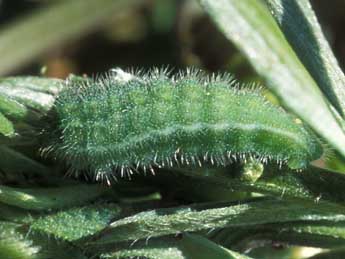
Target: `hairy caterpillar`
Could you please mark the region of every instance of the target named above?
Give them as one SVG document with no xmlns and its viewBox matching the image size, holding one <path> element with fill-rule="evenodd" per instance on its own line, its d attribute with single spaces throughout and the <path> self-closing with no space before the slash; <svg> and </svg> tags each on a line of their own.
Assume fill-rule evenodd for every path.
<svg viewBox="0 0 345 259">
<path fill-rule="evenodd" d="M 65 160 L 72 170 L 79 171 L 83 170 L 95 173 L 99 177 L 113 175 L 114 170 L 119 170 L 121 174 L 130 173 L 139 168 L 153 171 L 153 167 L 195 164 L 201 166 L 203 162 L 221 165 L 225 165 L 233 160 L 251 158 L 257 159 L 263 162 L 272 161 L 287 165 L 292 169 L 304 168 L 309 162 L 320 157 L 322 153 L 322 146 L 315 136 L 305 127 L 282 109 L 269 103 L 257 90 L 241 88 L 230 75 L 215 75 L 208 77 L 201 73 L 190 70 L 172 77 L 165 71 L 155 69 L 147 74 L 132 75 L 121 71 L 94 79 L 71 79 L 66 81 L 64 89 L 57 98 L 55 109 L 58 120 L 49 149 L 59 159 Z"/>
</svg>

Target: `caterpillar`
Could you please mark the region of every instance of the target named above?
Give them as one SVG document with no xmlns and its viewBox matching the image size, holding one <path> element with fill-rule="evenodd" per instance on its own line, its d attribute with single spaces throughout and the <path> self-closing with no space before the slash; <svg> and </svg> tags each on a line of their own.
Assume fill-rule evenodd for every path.
<svg viewBox="0 0 345 259">
<path fill-rule="evenodd" d="M 239 159 L 253 158 L 262 162 L 275 161 L 280 164 L 285 164 L 292 169 L 300 169 L 306 167 L 309 162 L 320 157 L 323 151 L 321 143 L 309 129 L 281 108 L 270 103 L 260 93 L 258 89 L 243 87 L 228 74 L 207 76 L 200 71 L 188 70 L 172 76 L 165 70 L 154 69 L 147 73 L 130 74 L 119 70 L 94 79 L 71 78 L 65 82 L 62 90 L 56 100 L 54 111 L 58 120 L 50 137 L 51 141 L 46 150 L 52 153 L 58 159 L 66 161 L 67 165 L 75 172 L 86 171 L 95 175 L 97 179 L 110 176 L 116 171 L 122 175 L 126 173 L 131 174 L 136 170 L 141 169 L 153 171 L 153 167 L 162 167 L 184 165 L 202 166 L 205 162 L 218 165 L 225 165 Z"/>
</svg>

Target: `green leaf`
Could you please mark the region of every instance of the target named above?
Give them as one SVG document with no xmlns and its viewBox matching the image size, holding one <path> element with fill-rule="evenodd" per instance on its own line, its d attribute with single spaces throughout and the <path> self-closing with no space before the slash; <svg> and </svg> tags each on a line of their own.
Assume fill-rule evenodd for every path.
<svg viewBox="0 0 345 259">
<path fill-rule="evenodd" d="M 345 225 L 343 222 L 337 223 L 327 223 L 322 222 L 316 223 L 308 223 L 304 222 L 291 225 L 283 225 L 278 227 L 276 234 L 281 233 L 280 239 L 283 239 L 284 241 L 289 240 L 291 244 L 301 244 L 307 246 L 321 247 L 323 248 L 338 247 L 345 243 Z"/>
<path fill-rule="evenodd" d="M 37 259 L 89 259 L 82 253 L 81 249 L 68 242 L 65 242 L 57 239 L 53 236 L 51 236 L 44 234 L 29 232 L 26 237 L 34 242 L 33 243 L 41 248 L 37 256 Z"/>
<path fill-rule="evenodd" d="M 172 242 L 155 242 L 153 245 L 152 242 L 148 244 L 133 248 L 125 248 L 115 252 L 101 255 L 101 259 L 118 259 L 122 258 L 126 259 L 131 258 L 136 258 L 159 259 L 187 259 L 176 245 L 175 242 L 171 243 Z"/>
<path fill-rule="evenodd" d="M 9 172 L 10 174 L 28 172 L 34 173 L 42 175 L 47 174 L 49 173 L 49 169 L 43 165 L 36 161 L 28 157 L 23 154 L 3 145 L 0 145 L 0 152 L 1 156 L 0 163 L 0 169 L 4 172 Z"/>
<path fill-rule="evenodd" d="M 15 207 L 0 203 L 0 220 L 7 221 L 15 223 L 22 223 L 26 224 L 31 222 L 33 219 L 32 215 L 33 213 L 23 209 Z"/>
<path fill-rule="evenodd" d="M 202 194 L 204 192 L 211 193 L 214 185 L 216 189 L 222 188 L 230 192 L 236 191 L 247 192 L 252 192 L 287 198 L 297 198 L 313 200 L 317 197 L 301 180 L 299 176 L 292 172 L 286 171 L 279 171 L 275 168 L 271 172 L 269 167 L 265 169 L 264 176 L 253 183 L 252 181 L 243 180 L 241 176 L 236 176 L 236 168 L 235 170 L 228 168 L 224 169 L 218 168 L 203 168 L 196 170 L 177 169 L 179 174 L 190 177 L 189 183 L 194 182 L 194 186 L 197 186 L 201 184 L 208 184 L 208 189 L 202 188 L 197 188 L 195 191 Z M 226 197 L 224 192 L 223 197 L 219 197 L 219 199 L 225 199 Z M 178 182 L 174 184 L 178 186 L 185 182 L 179 183 Z M 184 187 L 188 189 L 188 186 Z"/>
<path fill-rule="evenodd" d="M 106 227 L 110 222 L 110 220 L 116 218 L 120 214 L 121 210 L 117 205 L 111 204 L 100 204 L 96 205 L 91 205 L 86 207 L 74 208 L 57 212 L 40 218 L 33 221 L 30 227 L 33 230 L 51 234 L 58 238 L 69 241 L 74 241 L 96 233 Z"/>
<path fill-rule="evenodd" d="M 268 12 L 264 5 L 259 1 L 245 0 L 219 0 L 215 1 L 211 0 L 200 0 L 201 4 L 228 39 L 232 41 L 245 55 L 259 74 L 264 78 L 267 84 L 282 101 L 285 106 L 298 115 L 309 124 L 318 133 L 324 138 L 345 157 L 345 136 L 316 83 L 299 60 L 272 17 Z"/>
<path fill-rule="evenodd" d="M 13 147 L 16 146 L 30 146 L 32 149 L 32 153 L 38 154 L 37 153 L 39 134 L 46 122 L 43 121 L 44 116 L 49 112 L 62 85 L 60 80 L 52 78 L 34 77 L 29 76 L 27 77 L 10 77 L 0 79 L 0 113 L 3 113 L 11 123 L 13 130 L 11 138 L 0 136 L 0 144 Z M 21 167 L 18 163 L 16 166 Z M 9 164 L 6 160 L 5 164 Z"/>
<path fill-rule="evenodd" d="M 46 234 L 28 233 L 24 233 L 20 230 L 21 226 L 19 225 L 8 222 L 0 222 L 0 258 L 3 259 L 64 259 L 86 259 L 79 249 L 66 242 L 59 241 Z"/>
<path fill-rule="evenodd" d="M 19 120 L 25 118 L 27 115 L 28 111 L 26 107 L 18 102 L 10 98 L 8 98 L 0 94 L 0 112 L 1 112 L 6 116 L 10 118 L 15 120 Z"/>
<path fill-rule="evenodd" d="M 13 137 L 15 136 L 15 132 L 14 127 L 11 121 L 9 121 L 0 111 L 0 134 L 2 134 L 6 137 Z"/>
<path fill-rule="evenodd" d="M 0 258 L 7 259 L 38 259 L 38 255 L 39 247 L 33 246 L 31 241 L 24 238 L 24 236 L 16 231 L 15 232 L 15 228 L 19 226 L 12 223 L 4 222 L 0 222 Z"/>
<path fill-rule="evenodd" d="M 274 17 L 290 43 L 303 63 L 320 87 L 329 100 L 341 115 L 345 116 L 345 77 L 323 33 L 319 23 L 310 3 L 309 0 L 265 0 Z"/>
<path fill-rule="evenodd" d="M 143 238 L 161 236 L 177 233 L 183 231 L 197 231 L 205 229 L 255 225 L 290 222 L 306 221 L 313 222 L 321 221 L 330 222 L 345 222 L 345 214 L 343 214 L 343 207 L 328 204 L 303 201 L 279 201 L 271 199 L 258 199 L 251 202 L 217 208 L 208 208 L 212 204 L 196 205 L 187 207 L 183 207 L 164 209 L 159 209 L 140 213 L 114 222 L 89 244 L 94 245 L 108 244 L 115 242 L 143 239 Z"/>
<path fill-rule="evenodd" d="M 220 245 L 241 251 L 245 251 L 252 248 L 253 244 L 260 244 L 260 242 L 264 240 L 274 242 L 282 242 L 291 245 L 326 248 L 334 248 L 343 245 L 345 241 L 345 226 L 344 222 L 337 223 L 331 222 L 310 222 L 306 221 L 302 222 L 269 224 L 254 226 L 233 227 L 231 228 L 219 229 L 211 232 L 203 231 L 200 233 Z"/>
<path fill-rule="evenodd" d="M 340 247 L 340 248 L 328 251 L 323 252 L 307 258 L 311 259 L 340 259 L 345 258 L 345 247 Z"/>
<path fill-rule="evenodd" d="M 345 176 L 341 173 L 312 166 L 298 173 L 285 168 L 280 169 L 271 164 L 266 166 L 261 176 L 254 182 L 243 178 L 242 174 L 238 175 L 239 167 L 215 168 L 209 168 L 205 167 L 197 169 L 180 168 L 166 171 L 154 177 L 160 180 L 159 185 L 163 185 L 169 191 L 169 186 L 173 186 L 174 190 L 180 188 L 179 192 L 184 192 L 184 196 L 192 197 L 195 196 L 203 197 L 204 200 L 210 197 L 218 195 L 218 200 L 228 200 L 234 191 L 259 193 L 276 197 L 280 197 L 286 199 L 304 199 L 316 201 L 320 200 L 325 201 L 329 201 L 342 203 L 345 199 L 345 191 L 342 191 L 345 184 Z M 164 185 L 167 181 L 167 186 Z M 217 193 L 213 194 L 214 190 Z"/>
<path fill-rule="evenodd" d="M 0 185 L 0 202 L 21 208 L 32 210 L 48 210 L 74 206 L 86 203 L 88 201 L 93 200 L 102 195 L 106 190 L 106 189 L 98 185 L 92 185 L 80 184 L 78 185 L 72 185 L 63 187 L 49 188 L 17 188 Z"/>
<path fill-rule="evenodd" d="M 217 259 L 250 259 L 250 257 L 245 256 L 233 251 L 227 249 L 201 236 L 192 234 L 185 233 L 174 237 L 166 237 L 153 239 L 149 239 L 145 241 L 139 241 L 126 246 L 122 245 L 116 246 L 116 252 L 101 255 L 101 259 L 130 258 L 134 258 L 142 256 L 151 259 L 210 259 L 208 258 Z"/>
<path fill-rule="evenodd" d="M 25 107 L 29 109 L 36 111 L 36 115 L 40 115 L 44 114 L 49 111 L 55 101 L 55 97 L 58 93 L 62 87 L 61 80 L 56 79 L 52 78 L 36 77 L 11 77 L 0 79 L 0 96 L 8 102 L 12 101 L 12 109 L 14 104 L 13 101 L 14 101 Z M 21 107 L 16 106 L 16 110 L 11 112 L 20 112 Z M 8 112 L 9 106 L 6 110 L 4 106 L 3 110 Z"/>
<path fill-rule="evenodd" d="M 30 15 L 19 20 L 0 31 L 0 74 L 3 75 L 8 73 L 19 66 L 27 63 L 41 54 L 53 47 L 69 40 L 78 39 L 87 33 L 104 24 L 105 20 L 122 13 L 122 9 L 133 4 L 142 1 L 134 0 L 100 0 L 96 1 L 92 0 L 76 0 L 72 1 L 53 1 L 54 3 L 43 9 L 41 9 Z"/>
<path fill-rule="evenodd" d="M 227 249 L 201 236 L 192 234 L 184 234 L 183 238 L 180 245 L 184 254 L 185 254 L 187 259 L 210 259 L 208 258 L 217 259 L 251 259 L 249 257 Z"/>
</svg>

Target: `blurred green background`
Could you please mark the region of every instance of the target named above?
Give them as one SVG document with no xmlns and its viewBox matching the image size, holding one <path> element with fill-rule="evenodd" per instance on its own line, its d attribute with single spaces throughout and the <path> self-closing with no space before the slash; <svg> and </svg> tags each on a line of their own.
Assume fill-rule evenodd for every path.
<svg viewBox="0 0 345 259">
<path fill-rule="evenodd" d="M 212 23 L 195 0 L 148 0 L 134 1 L 102 0 L 98 1 L 82 0 L 69 1 L 57 0 L 1 0 L 0 5 L 0 76 L 31 74 L 35 75 L 43 74 L 52 77 L 65 78 L 69 73 L 93 75 L 100 73 L 114 67 L 129 68 L 149 68 L 153 66 L 169 66 L 176 69 L 188 66 L 196 66 L 211 71 L 230 71 L 238 78 L 246 80 L 254 80 L 256 76 L 246 61 Z M 317 15 L 342 67 L 345 63 L 345 36 L 344 32 L 345 16 L 345 2 L 341 0 L 326 1 L 322 0 L 312 0 Z"/>
</svg>

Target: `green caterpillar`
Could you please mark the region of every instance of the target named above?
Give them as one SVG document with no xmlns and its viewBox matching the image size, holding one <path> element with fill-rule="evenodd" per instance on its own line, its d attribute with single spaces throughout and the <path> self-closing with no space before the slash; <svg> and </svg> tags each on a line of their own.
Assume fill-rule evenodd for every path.
<svg viewBox="0 0 345 259">
<path fill-rule="evenodd" d="M 65 161 L 72 170 L 93 172 L 98 178 L 111 176 L 115 170 L 122 174 L 130 173 L 139 168 L 153 171 L 153 167 L 177 166 L 181 164 L 202 166 L 204 162 L 220 165 L 224 165 L 238 159 L 253 158 L 263 162 L 275 161 L 281 164 L 286 164 L 292 169 L 301 169 L 322 155 L 323 150 L 319 141 L 309 130 L 280 108 L 270 103 L 256 90 L 240 87 L 229 74 L 207 77 L 203 73 L 190 70 L 180 73 L 176 76 L 170 77 L 166 71 L 156 69 L 146 74 L 132 75 L 118 70 L 116 74 L 112 73 L 97 79 L 71 79 L 66 81 L 64 88 L 56 100 L 55 111 L 58 121 L 55 130 L 51 137 L 51 145 L 47 148 L 56 157 Z"/>
</svg>

